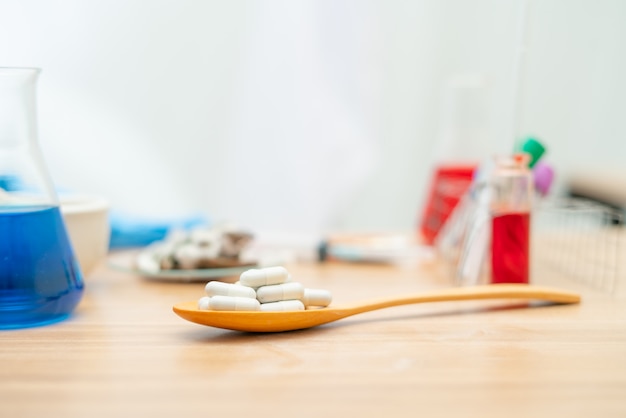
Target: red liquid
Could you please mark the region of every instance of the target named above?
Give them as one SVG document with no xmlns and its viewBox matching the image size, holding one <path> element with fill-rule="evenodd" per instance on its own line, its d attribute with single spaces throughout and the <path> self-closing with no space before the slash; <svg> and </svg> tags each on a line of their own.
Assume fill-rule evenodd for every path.
<svg viewBox="0 0 626 418">
<path fill-rule="evenodd" d="M 492 220 L 492 228 L 491 283 L 529 283 L 529 233 L 530 213 L 525 213 L 512 213 L 496 216 Z"/>
</svg>

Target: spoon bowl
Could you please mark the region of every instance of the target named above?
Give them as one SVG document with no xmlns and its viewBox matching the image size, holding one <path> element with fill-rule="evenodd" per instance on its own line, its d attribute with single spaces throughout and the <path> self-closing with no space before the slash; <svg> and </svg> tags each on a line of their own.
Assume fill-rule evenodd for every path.
<svg viewBox="0 0 626 418">
<path fill-rule="evenodd" d="M 491 285 L 444 289 L 393 298 L 381 299 L 349 305 L 342 307 L 331 307 L 298 311 L 271 312 L 267 311 L 227 311 L 201 310 L 197 308 L 197 301 L 184 302 L 174 306 L 173 311 L 181 317 L 189 321 L 203 325 L 225 329 L 249 332 L 279 332 L 305 329 L 336 321 L 343 318 L 365 312 L 396 306 L 419 303 L 490 299 L 513 299 L 538 300 L 559 304 L 580 303 L 580 296 L 575 293 L 549 288 L 526 285 L 505 284 Z"/>
</svg>

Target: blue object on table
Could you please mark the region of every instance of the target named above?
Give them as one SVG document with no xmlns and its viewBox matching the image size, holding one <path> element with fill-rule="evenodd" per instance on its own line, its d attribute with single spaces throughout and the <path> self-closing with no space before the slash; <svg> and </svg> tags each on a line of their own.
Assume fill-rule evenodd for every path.
<svg viewBox="0 0 626 418">
<path fill-rule="evenodd" d="M 153 242 L 164 239 L 169 231 L 173 229 L 177 229 L 188 230 L 192 228 L 208 225 L 209 223 L 208 219 L 202 215 L 195 215 L 187 217 L 174 219 L 154 219 L 150 220 L 140 216 L 124 214 L 117 212 L 112 212 L 110 216 L 111 234 L 109 248 L 114 249 L 146 246 Z"/>
<path fill-rule="evenodd" d="M 21 183 L 20 179 L 16 176 L 10 175 L 0 175 L 0 188 L 8 192 L 14 191 L 18 191 L 24 188 L 24 187 Z"/>
</svg>

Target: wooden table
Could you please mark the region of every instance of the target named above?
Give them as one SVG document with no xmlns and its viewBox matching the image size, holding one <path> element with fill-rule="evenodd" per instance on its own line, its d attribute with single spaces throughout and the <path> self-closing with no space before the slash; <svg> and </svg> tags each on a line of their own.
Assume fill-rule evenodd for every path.
<svg viewBox="0 0 626 418">
<path fill-rule="evenodd" d="M 52 326 L 0 332 L 0 417 L 85 417 L 260 416 L 283 417 L 343 416 L 358 417 L 472 416 L 481 417 L 536 416 L 626 417 L 626 300 L 551 274 L 535 274 L 537 284 L 558 286 L 583 293 L 582 305 L 530 307 L 515 301 L 445 303 L 407 306 L 367 313 L 310 330 L 273 334 L 247 334 L 205 327 L 182 320 L 171 311 L 172 304 L 202 297 L 204 283 L 158 283 L 112 269 L 105 263 L 86 280 L 86 293 L 74 317 Z M 401 267 L 334 263 L 301 263 L 287 266 L 294 278 L 308 286 L 332 290 L 335 304 L 447 286 L 435 264 Z"/>
</svg>

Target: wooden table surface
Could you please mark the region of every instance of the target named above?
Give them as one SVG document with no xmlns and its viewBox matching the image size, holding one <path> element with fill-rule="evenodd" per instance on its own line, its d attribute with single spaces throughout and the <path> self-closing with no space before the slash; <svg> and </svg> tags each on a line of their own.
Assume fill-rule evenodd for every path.
<svg viewBox="0 0 626 418">
<path fill-rule="evenodd" d="M 86 293 L 74 316 L 64 322 L 44 327 L 0 332 L 0 417 L 187 416 L 273 416 L 311 417 L 315 416 L 392 417 L 474 416 L 479 417 L 536 416 L 626 417 L 626 300 L 547 272 L 536 272 L 534 282 L 582 292 L 583 302 L 577 306 L 532 306 L 514 301 L 451 302 L 399 307 L 363 314 L 310 330 L 273 334 L 247 334 L 206 327 L 182 320 L 171 311 L 174 303 L 201 298 L 205 283 L 168 283 L 152 281 L 115 270 L 104 263 L 86 279 Z M 298 282 L 333 291 L 335 304 L 448 286 L 435 264 L 399 267 L 334 263 L 299 263 L 286 266 Z"/>
</svg>

